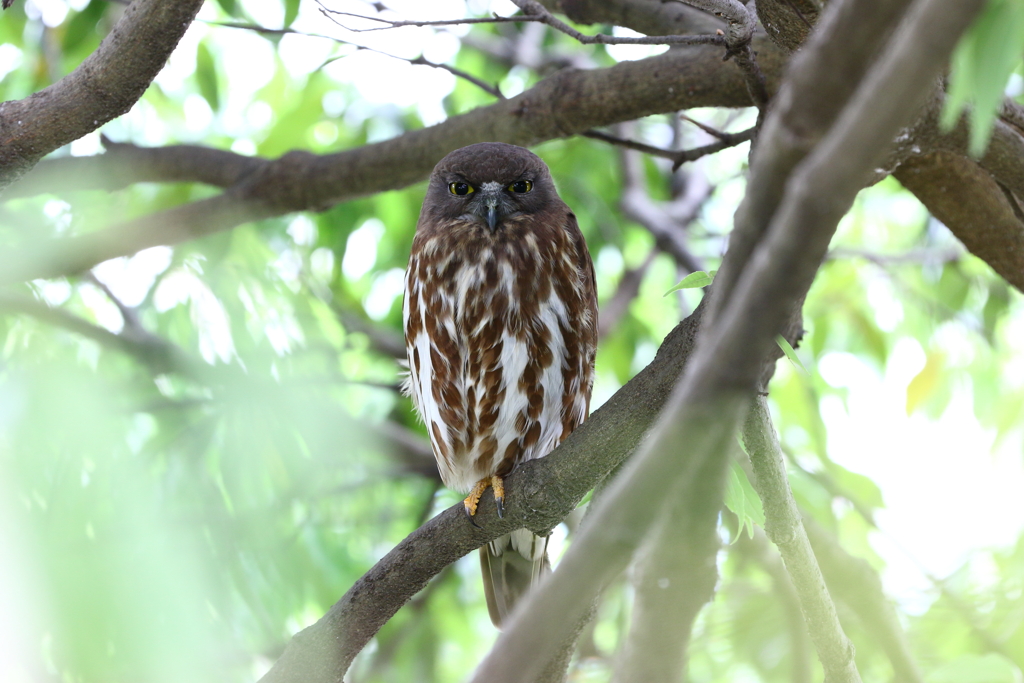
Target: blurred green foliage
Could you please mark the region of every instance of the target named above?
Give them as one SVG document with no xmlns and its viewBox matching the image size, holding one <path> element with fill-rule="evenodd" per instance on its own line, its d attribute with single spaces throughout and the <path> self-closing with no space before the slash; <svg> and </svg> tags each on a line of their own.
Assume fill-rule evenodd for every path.
<svg viewBox="0 0 1024 683">
<path fill-rule="evenodd" d="M 32 316 L 0 311 L 0 631 L 16 623 L 22 648 L 10 681 L 252 681 L 268 668 L 295 632 L 319 618 L 372 564 L 431 514 L 457 501 L 387 436 L 393 427 L 423 435 L 407 400 L 396 391 L 401 369 L 387 349 L 400 336 L 402 275 L 424 188 L 420 185 L 344 203 L 319 214 L 268 220 L 98 268 L 94 276 L 32 282 L 16 292 L 122 335 L 146 331 L 176 345 L 209 371 L 197 376 L 158 374 L 119 351 Z M 805 307 L 807 335 L 795 353 L 807 372 L 781 362 L 770 393 L 798 503 L 849 552 L 883 571 L 885 562 L 872 545 L 886 493 L 873 480 L 836 462 L 824 409 L 845 411 L 856 388 L 840 365 L 863 377 L 897 377 L 901 408 L 917 419 L 942 421 L 956 396 L 966 396 L 995 443 L 1019 444 L 1024 420 L 1024 300 L 981 262 L 970 256 L 893 180 L 864 191 L 842 227 Z M 289 71 L 281 38 L 199 23 L 171 63 L 195 62 L 179 85 L 159 79 L 131 114 L 107 127 L 110 138 L 142 144 L 196 143 L 274 157 L 294 148 L 328 153 L 424 126 L 419 108 L 367 101 L 357 87 L 327 69 L 352 51 L 332 46 L 320 69 Z M 895 595 L 915 655 L 929 681 L 1019 681 L 1024 660 L 1024 538 L 1015 545 L 976 553 L 950 576 L 936 577 L 921 595 Z M 778 587 L 738 532 L 763 520 L 741 469 L 735 469 L 730 512 L 723 513 L 722 535 L 736 541 L 722 551 L 718 594 L 697 620 L 690 663 L 692 680 L 792 681 L 793 637 Z M 447 570 L 382 630 L 352 667 L 352 681 L 459 681 L 494 643 L 474 556 Z M 568 139 L 538 145 L 567 203 L 574 208 L 594 257 L 602 306 L 628 270 L 643 268 L 655 240 L 618 208 L 623 185 L 619 151 L 589 139 Z M 0 248 L 96 229 L 215 194 L 208 186 L 140 184 L 118 192 L 61 193 L 11 201 L 0 207 Z M 0 83 L 3 99 L 22 98 L 68 72 L 96 47 L 123 7 L 92 0 L 49 27 L 18 3 L 0 22 L 11 70 Z M 691 287 L 665 296 L 682 275 L 669 256 L 655 254 L 626 313 L 600 342 L 596 406 L 650 361 L 662 339 L 703 295 Z M 746 146 L 707 159 L 698 166 L 715 188 L 687 235 L 691 249 L 712 268 L 717 267 L 744 183 Z M 572 680 L 606 681 L 616 644 L 628 623 L 631 591 L 623 580 L 609 589 Z M 463 46 L 450 63 L 504 88 L 525 88 L 543 76 Z M 840 606 L 865 680 L 890 680 L 892 667 L 871 628 Z M 250 103 L 232 100 L 242 74 L 227 65 L 242 41 L 265 41 L 272 56 Z M 491 96 L 460 79 L 441 103 L 449 116 L 492 102 Z M 254 2 L 219 0 L 201 16 L 218 21 L 253 21 Z M 672 177 L 663 163 L 647 160 L 647 191 L 659 201 L 671 197 Z M 585 54 L 598 66 L 615 61 L 603 47 L 581 48 L 562 36 L 547 36 L 544 49 Z M 279 7 L 283 23 L 315 32 L 318 14 L 287 0 Z M 663 145 L 673 130 L 664 116 L 640 122 L 635 135 Z M 729 111 L 689 112 L 712 125 L 741 127 Z M 513 27 L 474 28 L 476 40 L 497 44 Z M 689 145 L 698 133 L 684 128 L 680 142 Z M 964 511 L 964 525 L 986 525 Z"/>
</svg>

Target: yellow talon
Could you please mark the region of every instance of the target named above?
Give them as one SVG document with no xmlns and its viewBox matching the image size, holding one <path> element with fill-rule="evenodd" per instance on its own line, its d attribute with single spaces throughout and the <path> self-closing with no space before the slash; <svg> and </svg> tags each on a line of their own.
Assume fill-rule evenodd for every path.
<svg viewBox="0 0 1024 683">
<path fill-rule="evenodd" d="M 488 487 L 492 487 L 494 491 L 494 495 L 499 517 L 503 517 L 503 508 L 504 490 L 503 481 L 500 476 L 495 475 L 481 479 L 476 483 L 470 493 L 464 500 L 464 507 L 467 515 L 471 518 L 475 515 L 478 507 L 481 496 Z"/>
</svg>

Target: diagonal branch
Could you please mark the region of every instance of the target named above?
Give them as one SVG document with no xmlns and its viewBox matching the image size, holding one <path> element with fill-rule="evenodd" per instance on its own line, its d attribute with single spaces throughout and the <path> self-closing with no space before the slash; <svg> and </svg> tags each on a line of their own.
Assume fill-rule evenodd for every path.
<svg viewBox="0 0 1024 683">
<path fill-rule="evenodd" d="M 756 126 L 738 133 L 722 133 L 715 131 L 719 141 L 687 150 L 668 150 L 596 130 L 590 130 L 582 132 L 582 136 L 603 141 L 613 145 L 663 158 L 673 160 L 673 171 L 677 170 L 684 164 L 735 146 L 751 140 L 756 132 Z"/>
<path fill-rule="evenodd" d="M 778 211 L 771 216 L 766 238 L 741 273 L 734 295 L 725 301 L 712 292 L 721 310 L 698 340 L 690 366 L 669 401 L 650 438 L 611 485 L 576 542 L 569 549 L 556 572 L 533 592 L 474 676 L 474 682 L 509 683 L 529 680 L 536 670 L 530 661 L 545 660 L 552 646 L 579 617 L 583 607 L 623 566 L 653 523 L 669 494 L 698 493 L 697 486 L 714 488 L 722 483 L 732 430 L 759 375 L 761 363 L 794 307 L 805 297 L 841 216 L 848 210 L 865 177 L 884 155 L 887 144 L 915 115 L 962 32 L 982 7 L 982 0 L 920 0 L 836 124 L 788 182 Z M 859 681 L 850 652 L 840 660 L 825 662 L 828 681 Z M 820 60 L 810 82 L 834 77 Z M 833 0 L 825 14 L 838 12 L 852 4 Z M 732 251 L 725 256 L 730 269 L 738 267 Z M 696 472 L 714 473 L 697 484 Z M 809 49 L 809 60 L 819 56 Z"/>
<path fill-rule="evenodd" d="M 219 374 L 217 368 L 192 358 L 179 347 L 158 336 L 139 328 L 126 327 L 124 332 L 117 334 L 62 309 L 52 307 L 31 297 L 16 294 L 0 293 L 0 315 L 11 314 L 27 315 L 46 323 L 72 331 L 94 341 L 103 347 L 121 352 L 134 358 L 148 368 L 155 375 L 171 372 L 196 380 L 208 381 Z"/>
<path fill-rule="evenodd" d="M 825 669 L 827 680 L 859 680 L 853 658 L 854 648 L 840 625 L 833 601 L 826 588 L 789 485 L 782 453 L 771 420 L 765 398 L 759 396 L 752 402 L 743 427 L 743 438 L 753 469 L 753 484 L 764 505 L 766 534 L 779 549 L 798 596 L 810 636 Z"/>
<path fill-rule="evenodd" d="M 24 99 L 0 103 L 0 189 L 4 188 L 22 175 L 48 153 L 83 136 L 128 111 L 142 95 L 163 66 L 202 5 L 202 0 L 181 0 L 174 2 L 159 0 L 137 0 L 127 7 L 121 18 L 97 49 L 72 72 L 56 83 Z"/>
<path fill-rule="evenodd" d="M 390 617 L 447 565 L 502 534 L 524 526 L 541 532 L 551 528 L 572 511 L 585 494 L 634 452 L 660 411 L 691 353 L 704 310 L 700 307 L 669 334 L 653 362 L 615 394 L 549 456 L 523 464 L 506 479 L 506 502 L 503 520 L 498 518 L 491 499 L 486 499 L 477 512 L 478 529 L 466 521 L 461 503 L 443 512 L 409 535 L 359 580 L 317 623 L 297 634 L 261 683 L 339 683 L 354 657 Z"/>
<path fill-rule="evenodd" d="M 403 134 L 391 140 L 323 156 L 295 151 L 275 160 L 244 161 L 233 156 L 221 156 L 224 165 L 240 175 L 227 193 L 102 230 L 65 239 L 38 242 L 29 249 L 0 254 L 0 284 L 83 271 L 102 261 L 156 245 L 175 244 L 234 227 L 242 223 L 303 210 L 323 210 L 340 201 L 405 186 L 424 179 L 436 162 L 453 149 L 479 141 L 496 140 L 527 146 L 625 120 L 704 105 L 745 106 L 750 102 L 741 76 L 717 57 L 715 48 L 697 47 L 682 55 L 669 52 L 659 56 L 591 71 L 562 70 L 515 97 L 451 118 L 436 126 Z M 210 171 L 203 172 L 226 180 L 230 172 Z"/>
<path fill-rule="evenodd" d="M 729 251 L 735 254 L 736 271 L 723 267 L 717 277 L 720 302 L 727 301 L 750 256 L 779 206 L 790 174 L 828 130 L 864 76 L 889 32 L 911 0 L 855 0 L 836 4 L 837 9 L 826 13 L 802 50 L 791 62 L 787 82 L 775 98 L 772 115 L 768 117 L 759 138 L 759 151 L 752 161 L 747 193 L 737 210 L 734 230 L 729 240 Z M 829 78 L 820 78 L 822 69 L 831 73 Z"/>
</svg>

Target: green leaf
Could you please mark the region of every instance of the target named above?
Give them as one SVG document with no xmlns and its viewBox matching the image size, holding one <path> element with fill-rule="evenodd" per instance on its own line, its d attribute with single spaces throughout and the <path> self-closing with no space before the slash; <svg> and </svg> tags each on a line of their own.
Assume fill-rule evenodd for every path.
<svg viewBox="0 0 1024 683">
<path fill-rule="evenodd" d="M 97 24 L 110 4 L 103 0 L 93 0 L 82 11 L 73 15 L 67 25 L 62 44 L 63 51 L 67 53 L 73 51 L 91 35 L 98 39 L 99 35 L 96 31 Z"/>
<path fill-rule="evenodd" d="M 285 12 L 283 28 L 288 28 L 296 18 L 298 14 L 300 4 L 300 0 L 285 0 L 284 4 Z"/>
<path fill-rule="evenodd" d="M 981 156 L 988 142 L 1009 76 L 1021 61 L 1021 55 L 1024 50 L 1024 4 L 1019 0 L 990 0 L 986 8 L 962 37 L 952 57 L 949 91 L 941 120 L 942 125 L 947 131 L 955 125 L 963 111 L 969 111 L 971 124 L 970 139 L 970 153 L 977 158 Z"/>
<path fill-rule="evenodd" d="M 745 529 L 752 539 L 754 524 L 764 526 L 765 520 L 762 503 L 759 497 L 753 488 L 745 472 L 737 463 L 733 462 L 730 467 L 730 471 L 727 478 L 724 500 L 726 507 L 738 516 L 740 527 L 737 539 L 741 536 Z"/>
<path fill-rule="evenodd" d="M 970 654 L 961 656 L 931 672 L 926 678 L 927 683 L 1017 683 L 1020 679 L 1020 670 L 1004 657 L 996 654 L 976 655 Z"/>
<path fill-rule="evenodd" d="M 906 413 L 910 415 L 932 394 L 939 384 L 945 364 L 945 359 L 943 354 L 939 352 L 929 352 L 924 367 L 909 383 L 906 392 Z"/>
<path fill-rule="evenodd" d="M 230 16 L 237 16 L 237 4 L 236 0 L 216 0 L 218 4 L 225 13 Z"/>
<path fill-rule="evenodd" d="M 776 339 L 777 343 L 784 353 L 787 358 L 800 370 L 808 375 L 810 374 L 797 355 L 794 349 L 786 339 L 780 335 L 777 335 Z"/>
<path fill-rule="evenodd" d="M 198 45 L 196 61 L 196 77 L 200 92 L 215 113 L 219 108 L 219 88 L 215 61 L 212 54 L 206 44 L 202 42 Z"/>
<path fill-rule="evenodd" d="M 708 272 L 702 271 L 696 271 L 691 273 L 686 276 L 678 283 L 667 291 L 664 296 L 681 289 L 700 288 L 708 286 L 712 283 L 714 278 L 718 271 L 712 270 Z"/>
</svg>

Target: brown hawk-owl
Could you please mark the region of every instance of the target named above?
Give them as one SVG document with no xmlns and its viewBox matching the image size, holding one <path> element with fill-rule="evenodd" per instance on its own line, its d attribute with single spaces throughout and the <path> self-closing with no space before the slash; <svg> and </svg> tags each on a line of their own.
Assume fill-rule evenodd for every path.
<svg viewBox="0 0 1024 683">
<path fill-rule="evenodd" d="M 471 521 L 482 493 L 492 486 L 500 515 L 504 495 L 503 480 L 520 462 L 545 456 L 588 416 L 597 337 L 596 287 L 592 262 L 574 214 L 558 196 L 545 163 L 528 150 L 504 143 L 480 143 L 451 152 L 434 168 L 418 222 L 407 273 L 403 313 L 409 368 L 407 389 L 426 426 L 443 481 L 449 487 L 469 494 L 463 503 Z M 518 599 L 549 567 L 544 539 L 524 528 L 489 543 L 479 551 L 491 620 L 499 627 Z"/>
</svg>

